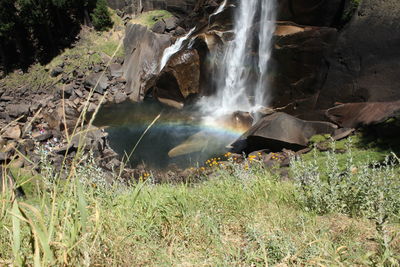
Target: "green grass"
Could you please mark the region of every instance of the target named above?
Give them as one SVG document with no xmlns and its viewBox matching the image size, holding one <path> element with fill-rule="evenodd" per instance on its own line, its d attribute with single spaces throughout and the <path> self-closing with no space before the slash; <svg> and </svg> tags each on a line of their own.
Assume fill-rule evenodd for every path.
<svg viewBox="0 0 400 267">
<path fill-rule="evenodd" d="M 131 20 L 131 23 L 136 24 L 140 24 L 150 28 L 151 27 L 159 20 L 169 18 L 173 16 L 171 13 L 165 10 L 151 10 L 153 11 L 144 12 L 135 17 Z"/>
<path fill-rule="evenodd" d="M 29 90 L 36 91 L 44 88 L 48 88 L 54 83 L 56 79 L 50 77 L 49 73 L 45 69 L 45 67 L 39 64 L 35 64 L 29 68 L 29 69 L 26 73 L 14 72 L 9 74 L 4 78 L 0 80 L 0 90 L 7 88 L 11 89 L 14 91 L 25 90 Z"/>
<path fill-rule="evenodd" d="M 331 212 L 321 213 L 310 208 L 303 197 L 304 192 L 297 185 L 296 181 L 280 181 L 274 173 L 262 167 L 261 163 L 254 161 L 248 170 L 239 164 L 229 163 L 226 168 L 214 167 L 213 176 L 205 176 L 204 182 L 175 184 L 153 184 L 151 179 L 128 186 L 118 183 L 108 185 L 104 183 L 104 174 L 88 159 L 84 165 L 75 167 L 68 180 L 55 179 L 48 163 L 44 160 L 42 173 L 45 187 L 39 188 L 35 198 L 17 200 L 7 193 L 3 193 L 0 209 L 0 264 L 24 262 L 28 265 L 45 266 L 261 266 L 282 264 L 292 266 L 348 266 L 361 265 L 390 266 L 400 251 L 399 238 L 394 236 L 400 230 L 397 218 L 380 224 L 366 216 L 351 216 L 342 212 Z"/>
</svg>

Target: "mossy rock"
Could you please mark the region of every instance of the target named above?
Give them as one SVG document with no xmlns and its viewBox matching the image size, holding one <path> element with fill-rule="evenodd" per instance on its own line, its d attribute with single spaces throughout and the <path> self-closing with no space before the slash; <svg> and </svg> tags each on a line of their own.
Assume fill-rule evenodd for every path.
<svg viewBox="0 0 400 267">
<path fill-rule="evenodd" d="M 360 5 L 362 0 L 348 0 L 345 2 L 345 6 L 341 17 L 341 24 L 344 25 L 349 22 L 357 10 Z"/>
</svg>

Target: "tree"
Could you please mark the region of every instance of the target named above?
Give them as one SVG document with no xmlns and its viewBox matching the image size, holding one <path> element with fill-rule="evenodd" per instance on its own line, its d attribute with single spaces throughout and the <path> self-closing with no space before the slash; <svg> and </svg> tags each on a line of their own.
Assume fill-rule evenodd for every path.
<svg viewBox="0 0 400 267">
<path fill-rule="evenodd" d="M 92 18 L 92 22 L 95 29 L 101 31 L 106 30 L 112 27 L 113 23 L 111 19 L 111 15 L 108 9 L 108 8 L 106 0 L 98 0 L 95 8 L 91 16 Z"/>
</svg>

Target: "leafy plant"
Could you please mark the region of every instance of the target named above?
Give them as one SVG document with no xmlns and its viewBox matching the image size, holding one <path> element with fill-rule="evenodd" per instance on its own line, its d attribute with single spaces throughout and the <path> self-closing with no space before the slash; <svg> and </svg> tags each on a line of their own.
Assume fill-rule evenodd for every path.
<svg viewBox="0 0 400 267">
<path fill-rule="evenodd" d="M 111 18 L 111 13 L 109 12 L 106 0 L 97 0 L 96 8 L 94 9 L 92 14 L 91 15 L 94 28 L 99 31 L 104 31 L 112 27 L 113 26 L 113 22 Z"/>
</svg>

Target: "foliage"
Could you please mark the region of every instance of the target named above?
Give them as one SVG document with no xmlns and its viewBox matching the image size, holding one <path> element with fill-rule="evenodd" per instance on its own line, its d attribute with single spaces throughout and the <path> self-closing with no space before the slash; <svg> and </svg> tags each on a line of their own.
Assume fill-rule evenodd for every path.
<svg viewBox="0 0 400 267">
<path fill-rule="evenodd" d="M 344 9 L 342 15 L 340 24 L 343 25 L 344 25 L 350 21 L 360 5 L 362 0 L 348 0 L 350 1 L 346 1 Z"/>
<path fill-rule="evenodd" d="M 61 64 L 64 64 L 64 72 L 72 76 L 72 71 L 81 71 L 85 73 L 89 67 L 102 62 L 102 55 L 110 57 L 116 52 L 116 57 L 123 57 L 124 52 L 122 48 L 117 49 L 119 45 L 119 41 L 116 36 L 114 39 L 105 33 L 98 33 L 91 31 L 87 31 L 85 35 L 75 47 L 66 49 L 59 55 L 52 59 L 52 60 L 49 64 L 45 65 L 38 63 L 31 66 L 26 73 L 16 72 L 10 73 L 4 78 L 0 80 L 0 90 L 4 88 L 10 88 L 14 91 L 24 90 L 28 88 L 33 91 L 44 90 L 50 90 L 57 81 L 57 78 L 50 77 L 48 70 L 50 70 Z"/>
<path fill-rule="evenodd" d="M 0 63 L 3 67 L 11 69 L 13 66 L 26 67 L 34 61 L 46 62 L 58 53 L 59 50 L 71 44 L 79 32 L 81 23 L 89 23 L 87 15 L 95 9 L 96 13 L 94 16 L 96 25 L 101 25 L 102 30 L 104 25 L 110 21 L 110 14 L 104 5 L 105 1 L 101 0 L 20 0 L 13 1 L 6 0 L 0 0 Z M 96 9 L 96 2 L 99 2 Z"/>
<path fill-rule="evenodd" d="M 54 179 L 58 174 L 51 171 L 51 164 L 46 163 L 44 155 L 41 173 L 47 187 L 38 188 L 37 199 L 16 200 L 7 190 L 1 194 L 0 222 L 0 265 L 22 262 L 26 265 L 47 266 L 176 266 L 180 265 L 201 266 L 259 266 L 272 265 L 307 266 L 322 265 L 361 266 L 394 262 L 395 257 L 400 251 L 399 240 L 392 234 L 399 230 L 399 225 L 372 221 L 362 217 L 352 218 L 335 212 L 319 216 L 312 211 L 303 209 L 308 203 L 303 197 L 303 190 L 289 181 L 280 181 L 256 159 L 245 163 L 250 167 L 246 170 L 241 164 L 232 161 L 221 167 L 215 166 L 213 176 L 198 184 L 153 184 L 151 176 L 146 180 L 129 186 L 117 182 L 113 184 L 104 183 L 104 175 L 90 158 L 80 160 L 81 164 L 72 167 L 67 180 Z M 369 188 L 367 193 L 375 194 L 375 188 Z M 385 173 L 391 173 L 391 166 L 386 172 L 385 168 L 379 169 Z M 359 179 L 370 179 L 370 176 L 360 175 Z"/>
<path fill-rule="evenodd" d="M 99 31 L 104 31 L 112 27 L 113 23 L 111 19 L 111 14 L 108 9 L 106 0 L 98 0 L 96 6 L 96 7 L 91 15 L 94 28 Z"/>
</svg>

